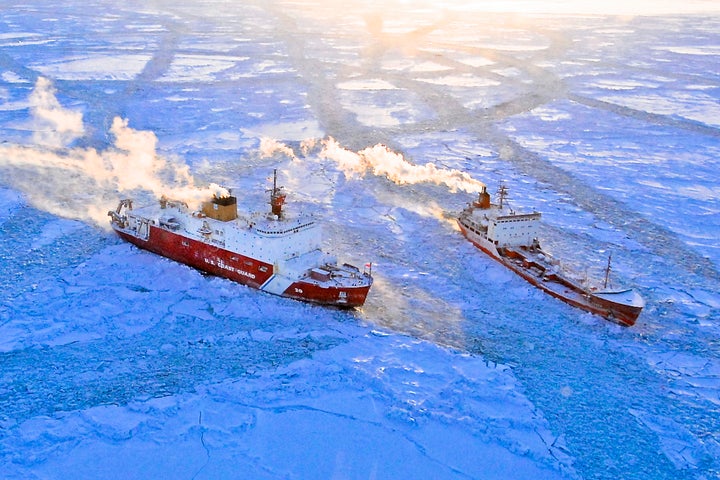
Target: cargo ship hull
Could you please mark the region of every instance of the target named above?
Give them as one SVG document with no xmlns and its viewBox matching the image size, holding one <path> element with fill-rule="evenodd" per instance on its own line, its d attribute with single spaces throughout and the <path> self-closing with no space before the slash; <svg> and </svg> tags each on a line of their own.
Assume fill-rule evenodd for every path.
<svg viewBox="0 0 720 480">
<path fill-rule="evenodd" d="M 501 187 L 501 201 L 499 205 L 491 204 L 489 194 L 483 189 L 477 201 L 468 206 L 457 218 L 458 225 L 463 235 L 479 249 L 542 291 L 570 305 L 600 316 L 624 326 L 633 326 L 645 306 L 641 296 L 633 289 L 610 290 L 589 288 L 564 274 L 551 256 L 542 250 L 536 236 L 539 226 L 540 214 L 536 212 L 525 214 L 518 214 L 503 205 L 505 190 Z M 608 262 L 607 272 L 608 276 L 610 267 Z"/>
<path fill-rule="evenodd" d="M 556 273 L 548 273 L 548 266 L 542 264 L 536 260 L 532 260 L 528 254 L 539 255 L 547 255 L 541 250 L 535 249 L 531 252 L 526 253 L 519 249 L 515 250 L 507 248 L 498 250 L 495 245 L 481 239 L 469 232 L 462 222 L 457 222 L 464 236 L 479 249 L 498 262 L 514 272 L 534 286 L 548 294 L 568 304 L 605 318 L 625 326 L 633 326 L 644 307 L 638 305 L 636 294 L 631 290 L 625 290 L 598 292 L 591 292 L 575 282 Z M 619 299 L 631 297 L 633 301 L 629 304 L 611 300 L 614 296 Z"/>
</svg>

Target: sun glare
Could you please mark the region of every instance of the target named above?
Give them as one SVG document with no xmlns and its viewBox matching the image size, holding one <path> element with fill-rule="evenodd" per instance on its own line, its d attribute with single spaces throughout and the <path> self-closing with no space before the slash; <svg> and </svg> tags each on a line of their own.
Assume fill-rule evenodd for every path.
<svg viewBox="0 0 720 480">
<path fill-rule="evenodd" d="M 469 0 L 439 0 L 431 2 L 433 6 L 442 9 L 459 10 L 481 12 L 510 12 L 534 14 L 578 14 L 601 15 L 647 15 L 690 14 L 720 11 L 720 2 L 705 0 L 690 0 L 686 1 L 670 0 L 606 0 L 602 2 L 595 0 Z"/>
</svg>

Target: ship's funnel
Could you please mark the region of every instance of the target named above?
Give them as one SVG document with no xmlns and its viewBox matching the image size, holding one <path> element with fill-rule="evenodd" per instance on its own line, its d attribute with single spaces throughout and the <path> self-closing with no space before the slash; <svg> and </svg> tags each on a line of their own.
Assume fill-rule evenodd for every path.
<svg viewBox="0 0 720 480">
<path fill-rule="evenodd" d="M 474 203 L 474 207 L 482 209 L 489 209 L 491 205 L 491 200 L 490 195 L 487 191 L 486 186 L 482 186 L 478 198 Z"/>
<path fill-rule="evenodd" d="M 214 195 L 211 201 L 203 203 L 202 211 L 207 217 L 222 221 L 230 221 L 235 219 L 238 217 L 237 210 L 237 200 L 235 196 L 229 196 L 219 197 Z"/>
</svg>

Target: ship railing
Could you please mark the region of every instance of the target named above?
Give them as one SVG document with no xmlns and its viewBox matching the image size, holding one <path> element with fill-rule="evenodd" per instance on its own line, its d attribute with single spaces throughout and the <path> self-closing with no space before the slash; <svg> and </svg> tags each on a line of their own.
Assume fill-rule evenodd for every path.
<svg viewBox="0 0 720 480">
<path fill-rule="evenodd" d="M 255 231 L 262 234 L 269 236 L 281 236 L 286 235 L 290 233 L 297 233 L 300 231 L 308 228 L 314 224 L 314 222 L 309 222 L 307 223 L 301 224 L 294 226 L 290 228 L 280 229 L 267 229 L 261 228 L 255 225 Z"/>
</svg>

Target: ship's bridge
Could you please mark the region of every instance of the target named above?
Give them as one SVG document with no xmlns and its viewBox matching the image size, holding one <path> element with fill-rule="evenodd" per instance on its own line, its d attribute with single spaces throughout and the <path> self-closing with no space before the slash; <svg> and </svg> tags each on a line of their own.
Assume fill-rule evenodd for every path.
<svg viewBox="0 0 720 480">
<path fill-rule="evenodd" d="M 511 247 L 526 246 L 531 246 L 534 240 L 538 237 L 540 213 L 523 214 L 499 215 L 489 220 L 488 227 L 487 236 L 489 240 L 499 246 L 507 246 Z"/>
<path fill-rule="evenodd" d="M 255 214 L 248 219 L 241 217 L 224 228 L 225 248 L 253 258 L 272 263 L 278 260 L 288 259 L 300 256 L 312 251 L 321 249 L 321 234 L 320 227 L 311 216 L 302 215 L 297 217 L 283 218 L 269 217 L 264 214 Z"/>
</svg>

